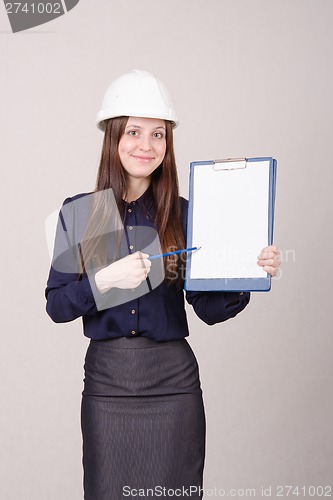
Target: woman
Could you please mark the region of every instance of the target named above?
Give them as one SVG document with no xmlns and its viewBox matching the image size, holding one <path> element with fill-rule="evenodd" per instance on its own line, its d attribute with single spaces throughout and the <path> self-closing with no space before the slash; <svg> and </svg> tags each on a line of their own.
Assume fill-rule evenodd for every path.
<svg viewBox="0 0 333 500">
<path fill-rule="evenodd" d="M 86 500 L 117 500 L 121 498 L 155 498 L 171 496 L 202 498 L 202 481 L 205 451 L 205 418 L 197 362 L 185 337 L 189 334 L 184 304 L 183 280 L 184 260 L 181 255 L 165 257 L 164 262 L 147 258 L 155 244 L 157 253 L 184 248 L 186 239 L 187 201 L 179 197 L 177 175 L 173 146 L 173 128 L 178 124 L 171 100 L 164 85 L 148 72 L 135 70 L 114 81 L 106 92 L 97 123 L 104 132 L 104 141 L 93 201 L 82 237 L 72 239 L 69 250 L 78 249 L 76 256 L 69 252 L 63 252 L 60 266 L 53 261 L 46 289 L 47 312 L 55 322 L 66 322 L 82 316 L 85 335 L 91 339 L 86 355 L 82 411 L 84 486 Z M 205 323 L 214 324 L 236 316 L 249 303 L 250 293 L 210 292 L 186 292 L 186 299 Z M 67 220 L 60 214 L 56 241 L 68 240 L 85 209 L 75 203 L 90 198 L 84 193 L 65 200 L 62 211 L 71 206 Z M 279 264 L 277 248 L 270 246 L 261 251 L 257 264 L 274 277 Z M 111 226 L 118 216 L 122 224 Z M 97 197 L 101 193 L 112 193 L 109 197 Z"/>
</svg>

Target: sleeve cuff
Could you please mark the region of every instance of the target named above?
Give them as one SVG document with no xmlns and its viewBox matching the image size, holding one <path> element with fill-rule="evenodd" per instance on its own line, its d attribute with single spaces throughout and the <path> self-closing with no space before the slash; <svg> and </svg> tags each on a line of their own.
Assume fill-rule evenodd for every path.
<svg viewBox="0 0 333 500">
<path fill-rule="evenodd" d="M 81 290 L 83 295 L 87 302 L 92 304 L 96 304 L 95 295 L 95 293 L 99 293 L 98 292 L 94 282 L 94 275 L 92 275 L 88 277 L 83 277 L 81 281 Z"/>
</svg>

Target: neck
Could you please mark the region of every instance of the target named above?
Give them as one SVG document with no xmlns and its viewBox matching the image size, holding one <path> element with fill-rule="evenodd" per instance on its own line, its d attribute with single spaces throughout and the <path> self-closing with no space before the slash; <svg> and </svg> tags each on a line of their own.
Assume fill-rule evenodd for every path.
<svg viewBox="0 0 333 500">
<path fill-rule="evenodd" d="M 147 190 L 150 184 L 150 178 L 145 178 L 143 179 L 131 179 L 131 180 L 127 193 L 125 193 L 123 197 L 125 201 L 129 203 L 136 200 L 137 199 Z"/>
</svg>

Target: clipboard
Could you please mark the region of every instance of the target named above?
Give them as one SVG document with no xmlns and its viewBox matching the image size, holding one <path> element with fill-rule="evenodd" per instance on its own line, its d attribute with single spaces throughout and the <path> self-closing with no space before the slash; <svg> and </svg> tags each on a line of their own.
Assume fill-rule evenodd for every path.
<svg viewBox="0 0 333 500">
<path fill-rule="evenodd" d="M 271 287 L 271 276 L 257 265 L 257 258 L 262 248 L 271 245 L 273 241 L 273 235 L 277 161 L 271 157 L 259 157 L 257 158 L 239 158 L 191 162 L 190 169 L 189 203 L 187 225 L 187 247 L 200 246 L 200 250 L 188 253 L 186 257 L 186 272 L 184 289 L 190 291 L 269 291 Z"/>
</svg>

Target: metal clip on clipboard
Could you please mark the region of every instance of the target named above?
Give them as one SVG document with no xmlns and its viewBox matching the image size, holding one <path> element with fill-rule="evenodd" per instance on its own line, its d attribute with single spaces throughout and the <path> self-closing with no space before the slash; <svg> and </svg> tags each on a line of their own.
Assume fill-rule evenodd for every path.
<svg viewBox="0 0 333 500">
<path fill-rule="evenodd" d="M 247 158 L 229 158 L 225 159 L 221 159 L 213 160 L 213 170 L 228 170 L 243 169 L 247 167 Z"/>
</svg>

